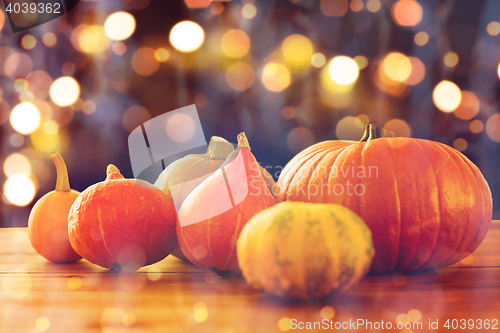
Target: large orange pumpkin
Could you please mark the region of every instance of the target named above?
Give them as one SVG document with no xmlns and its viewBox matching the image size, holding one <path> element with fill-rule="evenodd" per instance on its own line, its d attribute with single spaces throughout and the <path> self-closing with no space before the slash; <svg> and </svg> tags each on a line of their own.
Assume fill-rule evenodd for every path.
<svg viewBox="0 0 500 333">
<path fill-rule="evenodd" d="M 85 259 L 102 267 L 132 272 L 143 266 L 152 264 L 165 258 L 177 246 L 175 226 L 177 218 L 177 214 L 172 200 L 160 190 L 148 182 L 137 179 L 125 179 L 114 165 L 108 166 L 106 180 L 89 187 L 80 194 L 73 204 L 69 213 L 68 220 L 69 239 L 74 250 Z"/>
<path fill-rule="evenodd" d="M 184 201 L 179 211 L 179 218 L 177 224 L 177 234 L 179 245 L 182 251 L 191 262 L 205 269 L 211 269 L 220 273 L 228 271 L 239 271 L 236 253 L 236 241 L 243 227 L 255 214 L 277 203 L 266 185 L 259 166 L 251 151 L 245 134 L 241 132 L 238 136 L 238 148 L 231 153 L 219 169 L 192 191 Z"/>
<path fill-rule="evenodd" d="M 302 151 L 289 162 L 282 172 L 277 183 L 276 192 L 277 201 L 295 201 L 342 204 L 357 213 L 371 229 L 376 253 L 371 269 L 375 272 L 402 270 L 428 269 L 447 266 L 459 261 L 474 251 L 484 239 L 492 220 L 492 197 L 487 183 L 480 171 L 469 159 L 455 149 L 440 143 L 422 139 L 387 137 L 392 135 L 371 124 L 366 127 L 364 138 L 359 142 L 327 141 L 316 144 Z"/>
</svg>

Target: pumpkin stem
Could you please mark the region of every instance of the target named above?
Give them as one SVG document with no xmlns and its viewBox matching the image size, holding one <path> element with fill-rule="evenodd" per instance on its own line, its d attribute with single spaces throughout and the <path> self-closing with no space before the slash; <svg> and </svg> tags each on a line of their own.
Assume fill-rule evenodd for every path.
<svg viewBox="0 0 500 333">
<path fill-rule="evenodd" d="M 107 177 L 110 173 L 115 172 L 120 173 L 120 171 L 115 165 L 111 164 L 110 163 L 107 167 L 106 174 Z"/>
<path fill-rule="evenodd" d="M 233 145 L 229 142 L 223 138 L 216 136 L 212 136 L 206 153 L 206 156 L 210 158 L 211 159 L 226 159 L 227 157 L 234 149 Z"/>
<path fill-rule="evenodd" d="M 71 190 L 70 187 L 68 174 L 66 165 L 62 157 L 59 152 L 54 152 L 50 155 L 53 160 L 56 167 L 56 174 L 57 174 L 55 190 L 61 192 L 67 192 Z"/>
<path fill-rule="evenodd" d="M 374 124 L 367 124 L 365 127 L 365 131 L 363 136 L 361 140 L 358 142 L 368 142 L 371 140 L 379 138 L 388 137 L 395 137 L 394 133 L 390 131 L 380 127 Z"/>
<path fill-rule="evenodd" d="M 246 148 L 251 149 L 249 145 L 248 139 L 247 138 L 244 132 L 242 132 L 237 136 L 238 146 L 240 148 Z"/>
</svg>

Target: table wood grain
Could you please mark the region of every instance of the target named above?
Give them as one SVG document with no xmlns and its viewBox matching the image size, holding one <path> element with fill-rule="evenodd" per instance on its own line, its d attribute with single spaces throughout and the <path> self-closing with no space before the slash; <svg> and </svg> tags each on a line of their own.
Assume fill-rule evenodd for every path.
<svg viewBox="0 0 500 333">
<path fill-rule="evenodd" d="M 422 329 L 405 330 L 391 329 L 395 332 L 453 332 L 443 326 L 447 319 L 500 320 L 500 221 L 494 221 L 486 238 L 472 256 L 451 267 L 409 275 L 368 276 L 346 293 L 315 302 L 286 302 L 259 291 L 250 289 L 242 278 L 222 278 L 170 256 L 155 265 L 143 268 L 134 274 L 126 275 L 105 270 L 84 260 L 71 264 L 52 264 L 36 254 L 29 242 L 26 229 L 0 229 L 0 332 L 176 332 L 202 332 L 243 333 L 280 332 L 279 322 L 286 323 L 288 317 L 299 322 L 322 322 L 322 316 L 331 316 L 332 312 L 328 306 L 334 309 L 333 323 L 361 319 L 373 322 L 391 322 L 395 327 L 397 318 L 408 320 L 408 312 L 414 308 L 421 313 Z M 388 330 L 359 328 L 341 330 L 341 332 L 381 332 Z M 428 327 L 429 322 L 439 321 L 439 329 L 431 331 Z M 468 332 L 494 331 L 474 328 Z M 411 319 L 417 319 L 412 315 L 419 313 L 413 310 Z"/>
</svg>

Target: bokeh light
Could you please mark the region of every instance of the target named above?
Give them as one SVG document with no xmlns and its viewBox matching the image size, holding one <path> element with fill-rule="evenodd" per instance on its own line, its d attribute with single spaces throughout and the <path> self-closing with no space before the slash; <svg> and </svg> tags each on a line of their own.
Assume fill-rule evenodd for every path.
<svg viewBox="0 0 500 333">
<path fill-rule="evenodd" d="M 336 129 L 336 135 L 339 140 L 352 140 L 359 141 L 362 137 L 364 132 L 365 124 L 362 119 L 357 117 L 351 116 L 346 116 L 340 120 L 337 124 Z"/>
<path fill-rule="evenodd" d="M 190 21 L 183 21 L 178 23 L 174 26 L 170 32 L 169 38 L 170 42 L 174 48 L 182 52 L 186 52 L 186 53 L 195 51 L 201 47 L 204 41 L 205 37 L 204 31 L 201 26 L 194 22 Z"/>
<path fill-rule="evenodd" d="M 61 69 L 64 75 L 69 76 L 75 73 L 76 67 L 74 63 L 67 61 L 69 62 L 65 62 L 61 67 Z"/>
<path fill-rule="evenodd" d="M 443 60 L 445 65 L 448 67 L 454 67 L 458 64 L 459 60 L 457 53 L 450 51 L 445 55 Z"/>
<path fill-rule="evenodd" d="M 432 97 L 435 105 L 438 109 L 442 111 L 447 113 L 452 112 L 460 105 L 462 98 L 462 94 L 460 88 L 454 83 L 450 81 L 443 80 L 434 88 Z"/>
<path fill-rule="evenodd" d="M 48 318 L 44 317 L 41 317 L 36 320 L 35 326 L 38 331 L 43 332 L 47 331 L 50 327 L 50 322 Z"/>
<path fill-rule="evenodd" d="M 422 7 L 417 1 L 413 0 L 399 0 L 393 3 L 391 14 L 394 20 L 398 25 L 405 26 L 414 26 L 421 22 L 423 13 Z"/>
<path fill-rule="evenodd" d="M 54 135 L 58 133 L 59 129 L 59 127 L 58 123 L 52 120 L 47 120 L 43 125 L 43 129 L 45 132 L 46 133 L 50 135 Z"/>
<path fill-rule="evenodd" d="M 311 58 L 311 65 L 316 68 L 320 68 L 324 66 L 326 63 L 326 58 L 324 54 L 322 53 L 315 53 Z"/>
<path fill-rule="evenodd" d="M 345 56 L 337 56 L 331 60 L 328 69 L 329 74 L 332 80 L 337 83 L 341 85 L 349 85 L 355 82 L 359 75 L 359 68 L 356 62 L 352 58 Z"/>
<path fill-rule="evenodd" d="M 130 37 L 134 32 L 136 27 L 136 23 L 134 18 L 131 14 L 126 12 L 120 11 L 121 12 L 116 12 L 108 16 L 105 22 L 104 27 L 105 34 L 111 39 L 117 41 L 121 41 L 126 39 Z"/>
<path fill-rule="evenodd" d="M 278 326 L 279 330 L 285 332 L 290 330 L 291 328 L 290 319 L 291 321 L 291 319 L 287 317 L 282 317 L 278 322 Z"/>
<path fill-rule="evenodd" d="M 233 64 L 227 69 L 226 74 L 226 81 L 230 87 L 234 90 L 238 91 L 242 91 L 246 90 L 252 86 L 255 79 L 255 75 L 254 71 L 250 65 L 246 63 L 242 62 L 238 62 Z"/>
<path fill-rule="evenodd" d="M 80 95 L 80 86 L 78 82 L 73 78 L 69 76 L 65 76 L 57 79 L 53 82 L 50 88 L 50 96 L 53 102 L 59 106 L 68 106 L 76 102 Z"/>
<path fill-rule="evenodd" d="M 16 174 L 25 175 L 23 176 L 29 177 L 31 174 L 31 165 L 28 159 L 23 154 L 17 153 L 12 153 L 5 159 L 3 167 L 4 172 L 7 177 L 10 177 Z"/>
<path fill-rule="evenodd" d="M 52 79 L 48 73 L 44 71 L 32 71 L 26 78 L 28 85 L 28 91 L 34 94 L 35 99 L 41 100 L 49 95 L 50 87 L 52 83 Z"/>
<path fill-rule="evenodd" d="M 359 70 L 361 70 L 365 69 L 368 65 L 368 61 L 367 57 L 366 57 L 362 55 L 358 55 L 353 58 L 353 60 L 357 63 Z"/>
<path fill-rule="evenodd" d="M 466 150 L 468 146 L 468 144 L 466 140 L 462 138 L 457 138 L 453 143 L 453 147 L 457 150 L 462 152 Z"/>
<path fill-rule="evenodd" d="M 135 51 L 132 57 L 131 63 L 132 67 L 137 74 L 144 76 L 148 76 L 154 74 L 158 70 L 160 65 L 158 61 L 155 57 L 155 49 L 148 47 L 142 47 Z"/>
<path fill-rule="evenodd" d="M 11 79 L 24 78 L 32 71 L 33 67 L 33 62 L 31 58 L 27 54 L 21 53 L 13 53 L 6 59 L 4 67 L 5 74 Z"/>
<path fill-rule="evenodd" d="M 168 120 L 166 126 L 166 132 L 169 137 L 173 140 L 177 142 L 186 142 L 190 140 L 195 135 L 196 127 L 195 121 L 191 117 L 190 115 L 182 113 L 178 113 L 171 116 Z"/>
<path fill-rule="evenodd" d="M 77 42 L 80 50 L 86 53 L 100 53 L 106 50 L 109 44 L 109 41 L 106 35 L 103 27 L 99 25 L 80 25 L 84 27 L 77 33 Z M 75 28 L 73 35 L 77 30 Z"/>
<path fill-rule="evenodd" d="M 500 23 L 496 21 L 493 21 L 488 24 L 486 29 L 488 34 L 492 36 L 497 36 L 499 33 L 500 35 Z"/>
<path fill-rule="evenodd" d="M 229 57 L 234 58 L 240 58 L 246 55 L 250 48 L 250 39 L 244 31 L 236 29 L 233 29 L 226 32 L 223 36 L 221 40 L 221 48 L 224 54 Z"/>
<path fill-rule="evenodd" d="M 332 17 L 340 17 L 344 15 L 348 10 L 349 4 L 348 5 L 348 0 L 321 0 L 320 3 L 320 8 L 322 12 L 325 16 Z"/>
<path fill-rule="evenodd" d="M 471 132 L 476 134 L 482 132 L 484 128 L 484 125 L 482 121 L 477 119 L 474 120 L 469 123 L 469 128 Z"/>
<path fill-rule="evenodd" d="M 429 36 L 426 32 L 423 31 L 417 32 L 414 37 L 414 41 L 416 45 L 421 46 L 423 46 L 427 44 L 429 40 Z"/>
<path fill-rule="evenodd" d="M 388 121 L 388 122 L 384 124 L 383 128 L 390 131 L 394 133 L 396 137 L 411 137 L 411 128 L 408 124 L 408 123 L 403 120 L 399 119 L 393 119 Z"/>
<path fill-rule="evenodd" d="M 23 102 L 15 106 L 12 111 L 10 115 L 10 122 L 12 127 L 18 132 L 25 135 L 29 134 L 33 132 L 39 127 L 41 119 L 39 110 L 31 103 L 27 102 Z"/>
<path fill-rule="evenodd" d="M 48 32 L 44 34 L 42 38 L 42 41 L 45 46 L 50 48 L 54 47 L 57 43 L 57 38 L 55 34 L 51 32 Z"/>
<path fill-rule="evenodd" d="M 115 54 L 118 56 L 120 56 L 126 53 L 127 49 L 127 48 L 126 44 L 120 41 L 117 41 L 112 44 L 111 48 L 114 54 Z"/>
<path fill-rule="evenodd" d="M 67 146 L 68 142 L 63 142 L 60 135 L 59 130 L 59 125 L 56 123 L 58 127 L 56 132 L 53 125 L 49 125 L 49 131 L 46 130 L 45 126 L 41 127 L 32 133 L 31 133 L 30 137 L 32 145 L 37 149 L 43 152 L 47 152 L 48 153 L 56 150 L 62 152 Z"/>
<path fill-rule="evenodd" d="M 193 317 L 196 322 L 200 323 L 206 321 L 208 318 L 208 312 L 206 306 L 203 302 L 199 302 L 193 305 Z"/>
<path fill-rule="evenodd" d="M 295 115 L 295 110 L 293 107 L 289 106 L 286 106 L 282 108 L 281 113 L 282 118 L 288 120 L 293 119 Z"/>
<path fill-rule="evenodd" d="M 335 316 L 335 311 L 333 307 L 329 306 L 324 306 L 320 311 L 320 315 L 322 319 L 330 320 L 334 318 Z"/>
<path fill-rule="evenodd" d="M 255 17 L 257 13 L 257 9 L 254 4 L 248 3 L 242 7 L 242 8 L 241 12 L 243 17 L 247 19 L 251 19 Z"/>
<path fill-rule="evenodd" d="M 373 13 L 378 12 L 380 9 L 382 5 L 380 1 L 381 0 L 368 0 L 366 4 L 367 10 Z"/>
<path fill-rule="evenodd" d="M 156 49 L 154 53 L 154 58 L 159 62 L 166 62 L 170 57 L 170 53 L 167 48 L 160 47 Z"/>
<path fill-rule="evenodd" d="M 403 82 L 409 85 L 416 85 L 420 83 L 425 77 L 426 71 L 425 66 L 421 60 L 415 57 L 409 57 L 409 59 L 411 63 L 412 70 L 410 76 Z"/>
<path fill-rule="evenodd" d="M 13 204 L 17 206 L 23 207 L 29 204 L 34 198 L 36 191 L 35 186 L 32 180 L 28 177 L 24 175 L 16 174 L 7 179 L 4 185 L 4 193 L 8 201 Z"/>
<path fill-rule="evenodd" d="M 288 64 L 295 66 L 301 66 L 309 64 L 314 51 L 313 46 L 311 42 L 308 38 L 302 35 L 296 34 L 285 38 L 282 44 L 282 49 L 283 57 Z"/>
<path fill-rule="evenodd" d="M 490 117 L 489 118 L 486 123 L 486 132 L 490 139 L 496 142 L 500 142 L 500 114 L 495 114 Z"/>
<path fill-rule="evenodd" d="M 127 109 L 123 115 L 122 122 L 125 129 L 130 132 L 148 120 L 151 119 L 151 115 L 147 109 L 143 107 L 138 105 L 134 105 Z"/>
<path fill-rule="evenodd" d="M 397 52 L 391 52 L 383 59 L 382 66 L 385 73 L 391 80 L 398 82 L 403 82 L 408 79 L 411 74 L 412 70 L 412 64 L 409 58 L 405 55 L 401 53 Z"/>
<path fill-rule="evenodd" d="M 24 36 L 23 37 L 21 40 L 21 44 L 23 48 L 27 50 L 31 50 L 36 47 L 37 42 L 35 37 L 32 35 L 29 34 Z"/>
<path fill-rule="evenodd" d="M 93 114 L 96 110 L 97 106 L 96 105 L 93 101 L 89 100 L 86 100 L 82 105 L 82 111 L 86 114 Z"/>
<path fill-rule="evenodd" d="M 265 65 L 262 71 L 262 82 L 266 89 L 273 92 L 280 92 L 287 88 L 291 83 L 291 77 L 290 72 L 287 67 L 283 65 L 278 63 L 270 62 Z"/>
<path fill-rule="evenodd" d="M 349 6 L 350 10 L 354 12 L 359 12 L 364 8 L 364 4 L 363 0 L 351 0 Z"/>
<path fill-rule="evenodd" d="M 467 91 L 462 91 L 462 97 L 461 102 L 458 108 L 454 110 L 454 114 L 459 118 L 465 120 L 469 120 L 475 117 L 479 113 L 480 107 L 480 103 L 479 99 L 473 92 Z"/>
<path fill-rule="evenodd" d="M 212 14 L 217 16 L 218 15 L 222 14 L 224 11 L 224 6 L 219 2 L 212 2 L 212 4 L 210 6 L 210 11 Z"/>
</svg>

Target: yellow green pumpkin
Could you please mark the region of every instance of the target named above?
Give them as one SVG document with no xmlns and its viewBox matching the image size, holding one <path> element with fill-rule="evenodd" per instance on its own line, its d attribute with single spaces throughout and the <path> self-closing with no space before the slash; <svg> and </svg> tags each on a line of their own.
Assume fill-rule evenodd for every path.
<svg viewBox="0 0 500 333">
<path fill-rule="evenodd" d="M 341 205 L 292 202 L 282 202 L 255 215 L 244 227 L 237 241 L 237 255 L 239 266 L 247 282 L 255 288 L 260 288 L 271 294 L 284 298 L 309 300 L 323 297 L 335 291 L 342 291 L 354 284 L 368 272 L 374 255 L 374 250 L 370 231 L 361 218 L 350 210 Z"/>
</svg>

